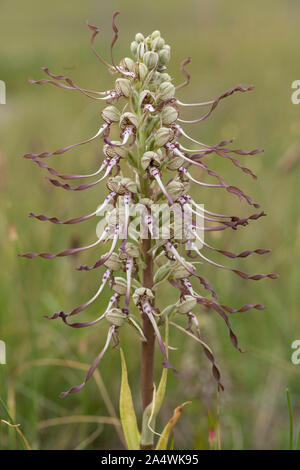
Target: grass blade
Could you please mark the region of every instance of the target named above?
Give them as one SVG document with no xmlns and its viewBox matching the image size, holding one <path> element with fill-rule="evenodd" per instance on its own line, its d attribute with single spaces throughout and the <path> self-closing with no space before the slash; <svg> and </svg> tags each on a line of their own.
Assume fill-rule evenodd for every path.
<svg viewBox="0 0 300 470">
<path fill-rule="evenodd" d="M 289 449 L 292 450 L 293 450 L 293 414 L 290 397 L 289 389 L 286 389 L 286 394 L 288 406 L 289 416 Z"/>
<path fill-rule="evenodd" d="M 128 450 L 138 450 L 140 445 L 140 434 L 138 429 L 136 417 L 133 404 L 131 391 L 129 386 L 128 379 L 127 369 L 124 354 L 120 348 L 122 371 L 121 389 L 120 396 L 120 414 L 121 422 L 125 438 L 127 444 Z"/>
<path fill-rule="evenodd" d="M 31 450 L 31 448 L 27 440 L 21 430 L 19 424 L 15 424 L 4 402 L 0 396 L 0 404 L 2 408 L 7 416 L 9 420 L 9 421 L 4 420 L 0 418 L 0 423 L 6 424 L 7 425 L 12 428 L 15 428 L 19 437 L 22 447 L 25 450 Z"/>
</svg>

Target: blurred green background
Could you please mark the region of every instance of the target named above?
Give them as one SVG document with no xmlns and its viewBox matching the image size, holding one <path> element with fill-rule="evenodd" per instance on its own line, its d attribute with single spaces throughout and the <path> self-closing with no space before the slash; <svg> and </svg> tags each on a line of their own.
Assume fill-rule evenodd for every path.
<svg viewBox="0 0 300 470">
<path fill-rule="evenodd" d="M 208 120 L 188 130 L 190 134 L 210 144 L 234 136 L 236 148 L 250 149 L 264 147 L 266 153 L 252 157 L 240 157 L 259 177 L 257 183 L 224 159 L 212 158 L 212 166 L 232 184 L 241 187 L 262 205 L 269 216 L 236 231 L 222 232 L 209 240 L 218 247 L 237 252 L 245 249 L 272 248 L 272 254 L 233 261 L 229 264 L 250 273 L 279 272 L 279 280 L 245 281 L 230 273 L 203 265 L 203 273 L 220 294 L 221 302 L 237 307 L 245 303 L 263 303 L 267 309 L 232 315 L 231 320 L 244 354 L 240 354 L 232 347 L 224 322 L 214 312 L 199 312 L 203 334 L 214 350 L 226 390 L 218 399 L 210 368 L 200 346 L 171 329 L 171 345 L 180 349 L 171 353 L 173 363 L 181 373 L 178 379 L 169 376 L 168 394 L 157 425 L 160 431 L 178 404 L 190 399 L 193 403 L 185 409 L 175 431 L 175 448 L 207 449 L 210 420 L 216 421 L 219 408 L 222 449 L 288 449 L 288 416 L 284 389 L 290 387 L 296 424 L 300 425 L 300 367 L 291 363 L 291 343 L 300 337 L 299 241 L 300 107 L 291 103 L 291 82 L 300 78 L 299 59 L 299 35 L 300 5 L 297 0 L 272 0 L 245 2 L 213 0 L 178 2 L 167 0 L 160 2 L 73 0 L 11 2 L 2 0 L 0 7 L 0 77 L 7 85 L 7 105 L 0 105 L 0 231 L 2 243 L 0 279 L 0 338 L 7 343 L 7 365 L 0 365 L 0 396 L 34 449 L 122 448 L 122 442 L 114 424 L 101 422 L 101 417 L 118 415 L 118 398 L 120 383 L 120 359 L 118 350 L 111 350 L 102 362 L 97 383 L 91 380 L 82 392 L 61 400 L 58 393 L 82 381 L 84 371 L 74 368 L 91 363 L 105 339 L 106 325 L 80 330 L 67 329 L 61 322 L 48 322 L 42 317 L 58 309 L 69 310 L 91 296 L 99 281 L 99 272 L 82 273 L 74 270 L 77 264 L 92 262 L 96 252 L 55 260 L 29 260 L 16 258 L 19 251 L 54 251 L 91 242 L 95 235 L 95 221 L 64 227 L 27 219 L 29 211 L 65 218 L 85 214 L 100 203 L 106 190 L 98 186 L 84 193 L 71 193 L 50 186 L 46 172 L 20 157 L 27 152 L 49 151 L 91 136 L 99 126 L 100 105 L 80 95 L 46 85 L 39 87 L 28 84 L 28 77 L 43 78 L 42 66 L 48 66 L 52 72 L 65 74 L 84 87 L 102 90 L 111 88 L 111 77 L 89 50 L 89 32 L 84 24 L 86 19 L 102 28 L 95 44 L 108 60 L 111 37 L 111 14 L 116 9 L 122 10 L 118 20 L 120 35 L 115 52 L 118 59 L 129 54 L 129 45 L 138 31 L 148 34 L 158 28 L 173 50 L 169 71 L 177 84 L 181 82 L 180 62 L 188 56 L 192 56 L 190 86 L 179 91 L 178 97 L 186 102 L 211 99 L 235 85 L 255 85 L 255 90 L 246 94 L 236 94 L 222 103 Z M 103 155 L 96 143 L 52 159 L 50 164 L 67 172 L 91 172 Z M 124 327 L 120 341 L 125 351 L 136 409 L 140 416 L 141 404 L 139 392 L 139 339 Z M 196 190 L 193 194 L 211 210 L 250 215 L 251 208 L 230 195 L 222 198 L 217 191 L 202 195 Z M 20 441 L 15 431 L 0 423 L 0 448 L 21 448 Z M 89 319 L 103 309 L 109 297 L 108 289 L 86 314 Z M 165 290 L 159 294 L 163 306 L 175 299 L 173 290 Z M 160 373 L 161 357 L 158 353 L 156 371 Z M 197 116 L 197 109 L 189 114 L 185 109 L 184 116 Z M 1 410 L 0 418 L 8 419 Z"/>
</svg>

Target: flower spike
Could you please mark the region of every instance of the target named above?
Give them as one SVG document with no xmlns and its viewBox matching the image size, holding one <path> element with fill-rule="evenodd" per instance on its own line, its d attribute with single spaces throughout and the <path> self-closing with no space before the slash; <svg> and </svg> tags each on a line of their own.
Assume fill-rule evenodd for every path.
<svg viewBox="0 0 300 470">
<path fill-rule="evenodd" d="M 267 215 L 259 205 L 239 187 L 227 183 L 223 176 L 211 168 L 212 159 L 225 159 L 254 180 L 258 178 L 240 159 L 260 154 L 263 150 L 258 148 L 248 151 L 232 147 L 232 138 L 210 145 L 192 137 L 183 128 L 185 124 L 199 124 L 210 116 L 222 100 L 238 92 L 244 93 L 254 88 L 239 85 L 226 91 L 213 100 L 191 103 L 186 103 L 177 98 L 177 92 L 190 83 L 190 74 L 185 68 L 190 62 L 190 56 L 183 61 L 180 68 L 185 80 L 175 87 L 167 69 L 171 56 L 171 49 L 158 30 L 147 36 L 137 33 L 130 47 L 131 56 L 125 57 L 119 62 L 115 60 L 113 52 L 120 33 L 115 21 L 120 11 L 115 11 L 112 18 L 113 35 L 110 47 L 110 64 L 95 50 L 95 39 L 100 29 L 86 22 L 91 33 L 90 46 L 99 61 L 115 76 L 108 91 L 100 91 L 81 87 L 66 75 L 53 73 L 46 67 L 42 68 L 47 78 L 39 80 L 29 79 L 30 83 L 38 85 L 48 84 L 67 91 L 76 91 L 105 105 L 100 114 L 103 123 L 92 137 L 50 152 L 27 153 L 23 156 L 50 174 L 49 180 L 52 185 L 70 191 L 80 192 L 105 182 L 109 193 L 84 215 L 62 220 L 39 213 L 30 213 L 28 217 L 58 225 L 74 225 L 97 217 L 102 218 L 97 227 L 97 239 L 93 243 L 55 253 L 22 253 L 20 257 L 49 259 L 74 255 L 105 244 L 109 247 L 106 252 L 98 251 L 90 266 L 82 264 L 76 270 L 89 271 L 99 268 L 103 269 L 96 292 L 86 301 L 69 312 L 57 311 L 47 319 L 60 319 L 68 327 L 78 329 L 97 325 L 105 320 L 109 323 L 105 345 L 93 362 L 83 382 L 62 393 L 62 397 L 80 391 L 90 379 L 113 339 L 113 348 L 118 347 L 121 327 L 128 323 L 142 342 L 142 356 L 143 408 L 147 407 L 154 398 L 148 391 L 152 386 L 154 376 L 149 377 L 148 357 L 153 356 L 156 343 L 163 354 L 163 366 L 177 372 L 169 361 L 167 346 L 163 340 L 162 329 L 169 324 L 201 344 L 204 353 L 210 362 L 213 376 L 219 390 L 223 390 L 221 375 L 211 348 L 204 342 L 198 316 L 198 309 L 212 309 L 225 321 L 233 347 L 241 352 L 237 337 L 232 329 L 229 317 L 253 310 L 262 311 L 265 306 L 251 301 L 239 307 L 222 304 L 215 289 L 203 275 L 202 270 L 219 268 L 233 273 L 246 280 L 277 279 L 276 273 L 250 275 L 236 268 L 215 262 L 206 254 L 209 250 L 231 259 L 246 259 L 252 254 L 263 255 L 269 253 L 268 249 L 244 249 L 238 252 L 223 249 L 206 239 L 214 232 L 232 229 L 236 237 L 242 228 Z M 96 169 L 83 174 L 60 172 L 45 163 L 45 158 L 65 153 L 95 140 L 103 144 L 103 153 Z M 259 210 L 253 214 L 231 215 L 229 210 L 224 214 L 203 205 L 192 193 L 192 187 L 197 188 L 200 195 L 223 189 L 223 194 L 232 194 Z M 81 313 L 93 304 L 97 305 L 106 288 L 112 290 L 106 309 L 90 320 L 72 321 L 72 317 Z M 179 298 L 161 312 L 159 308 L 158 286 L 167 284 L 177 292 Z M 204 108 L 204 113 L 197 119 L 182 119 L 180 112 L 190 107 Z M 187 329 L 175 322 L 178 315 L 185 315 Z M 140 318 L 132 314 L 132 303 L 136 305 Z M 87 181 L 82 184 L 70 185 L 73 180 Z M 196 166 L 199 171 L 197 177 L 193 174 Z M 195 145 L 189 144 L 185 144 L 185 139 Z"/>
</svg>

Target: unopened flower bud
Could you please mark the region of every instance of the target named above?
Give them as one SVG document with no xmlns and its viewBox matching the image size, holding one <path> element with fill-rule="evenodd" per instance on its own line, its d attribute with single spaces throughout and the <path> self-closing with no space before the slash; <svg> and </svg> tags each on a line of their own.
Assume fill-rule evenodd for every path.
<svg viewBox="0 0 300 470">
<path fill-rule="evenodd" d="M 130 80 L 123 78 L 118 78 L 115 83 L 115 90 L 119 93 L 128 98 L 132 93 L 131 83 Z"/>
<path fill-rule="evenodd" d="M 142 81 L 146 78 L 146 77 L 148 73 L 148 69 L 144 63 L 138 63 L 137 66 L 137 70 L 136 72 L 141 82 Z"/>
<path fill-rule="evenodd" d="M 134 126 L 132 127 L 137 128 L 138 124 L 138 121 L 136 115 L 130 112 L 127 112 L 123 114 L 120 119 L 120 127 L 122 130 L 126 130 L 124 129 L 129 126 Z"/>
<path fill-rule="evenodd" d="M 179 301 L 176 303 L 177 311 L 178 313 L 183 314 L 189 313 L 197 304 L 197 300 L 193 297 L 189 295 L 186 295 L 184 301 L 183 299 Z"/>
<path fill-rule="evenodd" d="M 175 87 L 169 82 L 163 82 L 159 87 L 159 96 L 161 100 L 165 100 L 171 98 L 173 98 L 175 94 Z"/>
<path fill-rule="evenodd" d="M 178 117 L 178 112 L 174 107 L 170 106 L 165 106 L 167 107 L 164 107 L 161 114 L 162 120 L 163 125 L 169 125 L 176 121 Z"/>
<path fill-rule="evenodd" d="M 134 72 L 135 64 L 135 63 L 131 58 L 125 57 L 125 58 L 121 60 L 121 66 L 131 72 Z"/>
<path fill-rule="evenodd" d="M 160 267 L 157 271 L 154 276 L 154 282 L 156 283 L 160 282 L 168 277 L 169 273 L 170 273 L 171 267 L 169 264 L 164 264 L 164 265 Z"/>
<path fill-rule="evenodd" d="M 149 70 L 154 69 L 157 65 L 158 61 L 158 57 L 159 58 L 157 53 L 152 51 L 149 51 L 144 54 L 143 59 L 144 64 L 146 65 Z"/>
<path fill-rule="evenodd" d="M 157 46 L 160 39 L 159 37 L 155 38 L 151 43 L 151 50 L 154 51 L 158 50 L 158 47 Z"/>
<path fill-rule="evenodd" d="M 114 252 L 113 252 L 111 256 L 109 258 L 104 264 L 104 266 L 114 271 L 120 270 L 122 267 L 122 263 L 118 255 Z"/>
<path fill-rule="evenodd" d="M 127 319 L 127 315 L 120 310 L 122 309 L 116 308 L 112 308 L 106 313 L 105 318 L 113 325 L 120 327 L 125 323 Z"/>
<path fill-rule="evenodd" d="M 151 163 L 151 166 L 155 166 L 159 167 L 160 165 L 160 157 L 157 152 L 152 151 L 148 151 L 146 152 L 145 152 L 142 158 L 141 163 L 143 169 L 146 170 L 149 166 Z"/>
<path fill-rule="evenodd" d="M 142 60 L 145 52 L 145 46 L 144 42 L 142 42 L 138 44 L 137 51 L 137 58 L 140 60 Z"/>
<path fill-rule="evenodd" d="M 125 279 L 121 277 L 115 277 L 114 279 L 110 281 L 110 288 L 114 291 L 120 295 L 125 295 L 127 290 L 127 283 Z"/>
<path fill-rule="evenodd" d="M 159 64 L 162 65 L 167 65 L 170 60 L 170 50 L 164 47 L 164 48 L 160 50 L 159 55 Z"/>
<path fill-rule="evenodd" d="M 174 270 L 173 269 L 172 273 L 175 279 L 180 279 L 185 278 L 190 276 L 191 274 L 188 269 L 185 268 L 182 264 L 178 264 Z M 191 263 L 185 262 L 185 264 L 189 267 L 191 271 L 194 271 L 193 265 Z"/>
<path fill-rule="evenodd" d="M 171 81 L 171 76 L 167 73 L 160 73 L 160 81 L 163 82 L 167 81 Z"/>
<path fill-rule="evenodd" d="M 159 50 L 163 48 L 165 44 L 165 42 L 163 38 L 159 37 L 155 38 L 152 42 L 152 49 L 155 50 Z"/>
<path fill-rule="evenodd" d="M 167 164 L 167 168 L 170 170 L 177 170 L 183 165 L 184 161 L 185 160 L 181 157 L 177 156 L 170 158 Z"/>
<path fill-rule="evenodd" d="M 172 140 L 174 136 L 174 133 L 171 128 L 161 127 L 157 132 L 155 136 L 155 144 L 157 147 L 161 147 L 163 146 L 171 140 Z"/>
<path fill-rule="evenodd" d="M 179 181 L 173 180 L 175 181 L 171 181 L 167 186 L 167 191 L 171 198 L 176 201 L 177 199 L 185 194 L 185 188 L 184 184 Z"/>
<path fill-rule="evenodd" d="M 137 54 L 138 43 L 135 41 L 134 40 L 131 44 L 130 48 L 131 52 L 133 55 L 134 56 L 138 55 Z"/>
<path fill-rule="evenodd" d="M 142 43 L 140 42 L 144 41 L 144 35 L 141 33 L 137 33 L 135 37 L 135 41 L 138 43 Z"/>
<path fill-rule="evenodd" d="M 121 113 L 120 112 L 115 106 L 111 106 L 111 105 L 103 109 L 103 110 L 101 113 L 101 115 L 104 121 L 108 123 L 117 122 L 120 120 Z"/>
<path fill-rule="evenodd" d="M 159 30 L 155 30 L 151 35 L 151 39 L 153 40 L 161 36 L 161 34 Z"/>
</svg>

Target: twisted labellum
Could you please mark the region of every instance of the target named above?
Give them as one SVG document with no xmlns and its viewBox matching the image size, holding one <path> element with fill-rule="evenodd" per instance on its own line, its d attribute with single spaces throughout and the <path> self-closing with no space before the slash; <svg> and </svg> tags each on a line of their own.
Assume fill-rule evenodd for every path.
<svg viewBox="0 0 300 470">
<path fill-rule="evenodd" d="M 162 355 L 164 367 L 174 369 L 169 363 L 167 350 L 162 338 L 161 327 L 168 315 L 170 323 L 201 343 L 205 354 L 212 366 L 212 372 L 219 389 L 223 389 L 221 378 L 212 350 L 203 340 L 198 320 L 199 308 L 212 309 L 225 320 L 233 346 L 240 351 L 237 338 L 231 327 L 228 315 L 241 313 L 252 309 L 263 310 L 262 304 L 248 304 L 235 308 L 221 304 L 214 289 L 202 275 L 197 265 L 206 264 L 213 267 L 228 270 L 245 279 L 258 280 L 265 278 L 276 279 L 276 274 L 250 274 L 210 259 L 208 252 L 233 259 L 269 253 L 267 249 L 246 250 L 236 253 L 214 246 L 204 239 L 204 233 L 230 229 L 237 230 L 266 215 L 263 211 L 241 217 L 216 212 L 206 208 L 189 195 L 189 187 L 193 184 L 204 191 L 225 191 L 256 208 L 261 207 L 239 188 L 226 182 L 223 177 L 209 167 L 210 159 L 222 157 L 254 179 L 258 177 L 231 154 L 242 156 L 259 154 L 262 150 L 245 151 L 228 147 L 230 140 L 210 145 L 188 135 L 184 128 L 185 124 L 197 124 L 208 118 L 223 99 L 237 92 L 245 93 L 253 88 L 239 85 L 223 93 L 216 99 L 200 103 L 184 103 L 174 96 L 176 92 L 189 84 L 191 75 L 185 69 L 191 58 L 182 62 L 181 71 L 185 78 L 184 82 L 175 87 L 165 69 L 170 59 L 170 48 L 157 30 L 145 37 L 139 32 L 130 47 L 133 58 L 125 57 L 117 66 L 113 57 L 113 49 L 118 37 L 118 29 L 115 22 L 118 11 L 113 16 L 113 38 L 111 44 L 111 64 L 101 57 L 94 46 L 99 29 L 87 23 L 91 33 L 91 48 L 98 59 L 116 78 L 110 90 L 100 91 L 83 88 L 64 75 L 53 74 L 47 67 L 43 69 L 48 78 L 30 82 L 38 85 L 51 84 L 64 90 L 76 91 L 93 100 L 106 102 L 106 106 L 100 114 L 101 122 L 97 119 L 93 136 L 74 144 L 70 144 L 53 151 L 24 154 L 25 158 L 33 162 L 51 175 L 50 182 L 56 187 L 71 191 L 84 191 L 106 180 L 108 192 L 102 204 L 85 215 L 80 215 L 63 221 L 56 217 L 31 213 L 28 217 L 60 225 L 81 223 L 96 216 L 104 216 L 102 229 L 95 241 L 82 247 L 63 250 L 55 254 L 46 252 L 38 253 L 29 252 L 18 256 L 29 258 L 41 257 L 48 259 L 73 255 L 92 248 L 97 249 L 103 245 L 110 246 L 104 255 L 99 254 L 93 266 L 81 265 L 76 269 L 83 271 L 105 267 L 95 294 L 88 300 L 68 313 L 61 311 L 46 317 L 50 319 L 60 318 L 65 325 L 74 328 L 83 328 L 95 325 L 106 319 L 109 324 L 106 342 L 91 366 L 83 383 L 62 394 L 64 396 L 81 390 L 92 375 L 108 348 L 112 339 L 118 345 L 120 329 L 126 322 L 138 333 L 142 342 L 146 340 L 138 319 L 130 312 L 135 304 L 140 315 L 150 319 Z M 96 169 L 87 174 L 71 174 L 59 172 L 45 163 L 45 159 L 64 154 L 79 146 L 103 141 L 103 154 Z M 138 238 L 151 238 L 151 256 L 156 265 L 153 290 L 142 285 L 141 273 L 145 267 L 145 256 Z M 96 305 L 103 291 L 110 288 L 113 292 L 105 311 L 88 321 L 72 321 L 71 317 L 81 314 L 92 304 Z M 167 282 L 178 291 L 178 300 L 161 312 L 155 298 L 156 285 Z M 198 119 L 185 120 L 180 117 L 180 109 L 197 106 L 206 110 Z M 162 217 L 164 230 L 160 230 L 160 219 L 153 209 L 156 204 L 172 209 L 174 220 Z M 200 168 L 209 180 L 198 180 L 193 175 L 193 167 Z M 136 211 L 142 207 L 140 222 L 131 227 Z M 112 141 L 110 137 L 111 129 L 118 129 L 120 141 Z M 183 315 L 186 320 L 186 330 L 176 322 Z M 66 180 L 87 180 L 76 186 L 69 184 Z M 122 174 L 126 164 L 130 171 Z M 200 280 L 200 291 L 194 286 Z M 176 225 L 179 219 L 184 227 Z"/>
</svg>

